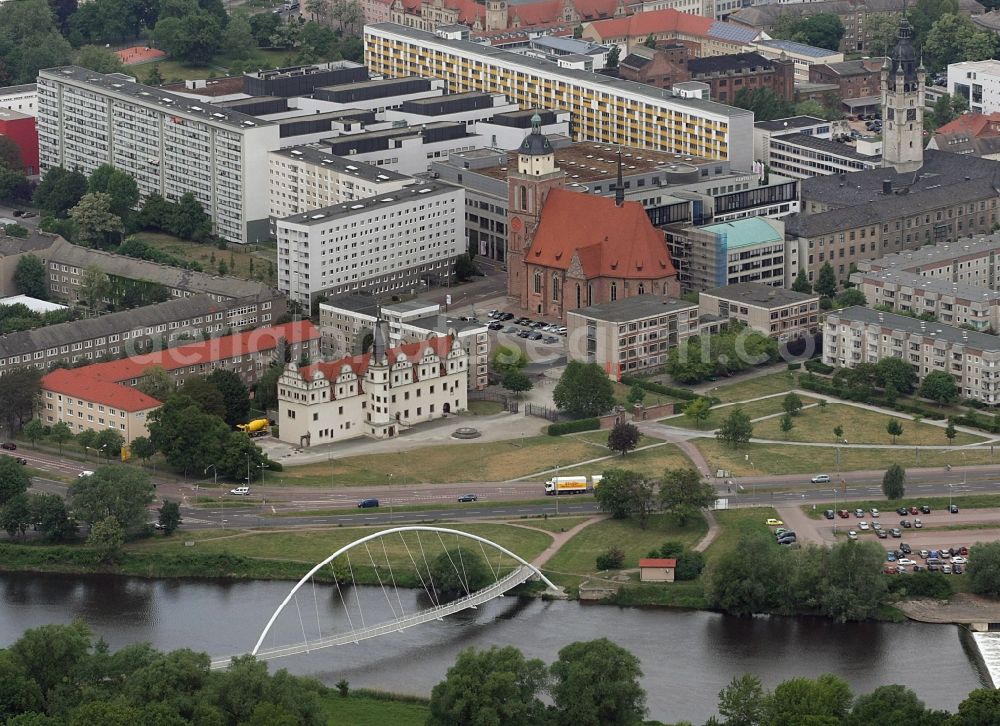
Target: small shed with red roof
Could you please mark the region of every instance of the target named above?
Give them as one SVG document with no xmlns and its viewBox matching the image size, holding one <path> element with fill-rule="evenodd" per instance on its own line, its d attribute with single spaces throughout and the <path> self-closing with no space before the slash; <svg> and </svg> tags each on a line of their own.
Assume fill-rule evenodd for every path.
<svg viewBox="0 0 1000 726">
<path fill-rule="evenodd" d="M 640 581 L 645 582 L 674 582 L 675 578 L 676 559 L 669 558 L 644 558 L 639 560 L 640 577 Z"/>
</svg>

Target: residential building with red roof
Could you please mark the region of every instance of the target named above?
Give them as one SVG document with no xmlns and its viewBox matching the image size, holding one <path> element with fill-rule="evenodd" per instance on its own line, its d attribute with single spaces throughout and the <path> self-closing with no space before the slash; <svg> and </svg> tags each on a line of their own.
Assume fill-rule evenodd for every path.
<svg viewBox="0 0 1000 726">
<path fill-rule="evenodd" d="M 703 57 L 753 51 L 752 43 L 766 36 L 760 31 L 668 8 L 584 23 L 582 38 L 605 45 L 615 44 L 621 48 L 623 57 L 652 36 L 658 42 L 666 41 L 683 42 L 695 45 L 699 50 L 694 55 Z"/>
<path fill-rule="evenodd" d="M 246 383 L 254 382 L 275 359 L 284 344 L 291 360 L 315 360 L 319 354 L 320 332 L 309 320 L 268 327 L 186 345 L 72 369 L 57 368 L 42 377 L 41 386 L 43 405 L 39 415 L 48 426 L 60 421 L 66 422 L 75 433 L 85 430 L 118 429 L 128 442 L 146 433 L 146 419 L 149 412 L 158 408 L 161 402 L 136 389 L 151 368 L 160 367 L 167 371 L 178 386 L 190 378 L 206 376 L 218 368 L 237 372 Z"/>
<path fill-rule="evenodd" d="M 926 148 L 996 160 L 1000 158 L 1000 111 L 988 114 L 976 113 L 967 113 L 938 128 Z"/>
<path fill-rule="evenodd" d="M 566 176 L 555 164 L 552 147 L 536 126 L 517 151 L 517 171 L 508 174 L 508 293 L 528 313 L 564 320 L 568 310 L 645 294 L 679 297 L 680 288 L 663 232 L 653 226 L 641 203 L 625 201 L 619 160 L 619 180 L 616 195 L 612 198 L 571 191 L 564 188 Z"/>
<path fill-rule="evenodd" d="M 390 0 L 389 21 L 412 28 L 432 32 L 440 26 L 460 24 L 467 26 L 474 31 L 495 31 L 563 23 L 571 24 L 573 28 L 579 24 L 604 18 L 614 18 L 641 11 L 642 0 L 539 0 L 523 3 L 508 2 L 504 0 L 487 0 L 481 4 L 473 0 Z M 382 13 L 373 4 L 369 10 L 374 18 Z M 366 0 L 366 2 L 376 2 L 381 0 Z"/>
<path fill-rule="evenodd" d="M 296 446 L 306 447 L 364 436 L 379 439 L 395 437 L 408 427 L 466 410 L 468 403 L 468 355 L 454 334 L 391 347 L 387 321 L 379 319 L 375 325 L 371 350 L 361 355 L 349 356 L 333 361 L 304 366 L 288 363 L 278 383 L 280 439 Z"/>
</svg>

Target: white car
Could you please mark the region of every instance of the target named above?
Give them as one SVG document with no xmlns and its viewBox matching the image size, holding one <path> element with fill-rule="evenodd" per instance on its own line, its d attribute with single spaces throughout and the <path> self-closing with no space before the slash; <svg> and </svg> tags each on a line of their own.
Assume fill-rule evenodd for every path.
<svg viewBox="0 0 1000 726">
<path fill-rule="evenodd" d="M 852 530 L 851 529 L 848 533 L 848 538 L 852 540 L 856 540 L 858 539 L 858 535 L 856 531 Z"/>
<path fill-rule="evenodd" d="M 826 474 L 820 474 L 812 477 L 811 482 L 814 483 L 830 483 L 831 479 L 830 475 Z"/>
<path fill-rule="evenodd" d="M 897 559 L 897 565 L 911 566 L 916 564 L 916 562 L 907 558 Z"/>
<path fill-rule="evenodd" d="M 89 470 L 82 470 L 78 476 L 78 478 L 82 479 L 93 475 L 94 473 L 93 471 Z"/>
<path fill-rule="evenodd" d="M 955 556 L 951 558 L 952 564 L 960 564 L 962 565 L 967 564 L 967 558 L 960 556 Z"/>
<path fill-rule="evenodd" d="M 869 529 L 869 525 L 867 521 L 862 520 L 858 524 L 859 529 L 863 531 L 867 530 Z"/>
<path fill-rule="evenodd" d="M 880 522 L 872 522 L 871 526 L 873 530 L 881 530 L 882 526 Z"/>
<path fill-rule="evenodd" d="M 234 495 L 243 496 L 249 496 L 250 492 L 249 486 L 240 486 L 231 490 L 230 493 Z"/>
<path fill-rule="evenodd" d="M 880 511 L 876 508 L 872 507 L 870 510 L 871 515 L 874 519 L 880 517 Z"/>
<path fill-rule="evenodd" d="M 913 524 L 914 528 L 922 528 L 923 526 L 922 520 L 918 518 L 914 519 Z"/>
</svg>

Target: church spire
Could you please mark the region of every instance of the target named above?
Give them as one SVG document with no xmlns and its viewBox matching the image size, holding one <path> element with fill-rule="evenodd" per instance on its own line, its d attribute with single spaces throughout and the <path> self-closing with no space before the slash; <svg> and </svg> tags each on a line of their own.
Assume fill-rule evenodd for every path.
<svg viewBox="0 0 1000 726">
<path fill-rule="evenodd" d="M 624 190 L 622 164 L 622 155 L 621 148 L 619 145 L 617 155 L 617 183 L 615 193 L 615 201 L 616 207 L 622 207 L 624 203 Z"/>
</svg>

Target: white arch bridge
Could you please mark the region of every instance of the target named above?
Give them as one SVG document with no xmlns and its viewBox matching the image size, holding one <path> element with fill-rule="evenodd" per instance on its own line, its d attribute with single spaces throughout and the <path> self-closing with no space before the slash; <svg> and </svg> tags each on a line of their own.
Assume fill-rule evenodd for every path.
<svg viewBox="0 0 1000 726">
<path fill-rule="evenodd" d="M 478 606 L 504 594 L 525 581 L 537 576 L 552 592 L 562 592 L 534 566 L 512 551 L 481 536 L 457 530 L 430 526 L 412 525 L 383 530 L 359 539 L 341 548 L 312 568 L 290 591 L 271 616 L 250 653 L 263 660 L 311 652 L 320 649 L 352 643 L 396 632 Z M 346 629 L 340 624 L 324 632 L 315 576 L 327 569 L 331 569 L 342 614 L 348 623 Z M 371 570 L 385 600 L 373 624 L 364 616 L 371 606 L 362 604 L 356 593 L 352 607 L 350 593 L 354 590 L 356 570 Z M 301 641 L 263 647 L 275 623 L 291 602 L 295 605 Z M 465 539 L 478 548 L 492 581 L 486 586 L 473 582 L 474 573 L 468 572 L 461 547 L 448 548 L 445 536 L 460 544 Z M 459 583 L 460 596 L 455 600 L 441 600 L 430 563 L 436 558 L 439 563 L 445 562 L 455 571 L 451 581 Z M 419 582 L 432 606 L 406 612 L 397 579 Z M 316 622 L 312 624 L 312 613 L 305 615 L 299 596 L 306 585 L 311 586 L 312 602 L 305 604 L 305 612 L 312 605 Z M 214 669 L 227 667 L 232 656 L 213 658 L 211 665 Z M 352 562 L 351 551 L 356 551 Z"/>
</svg>

